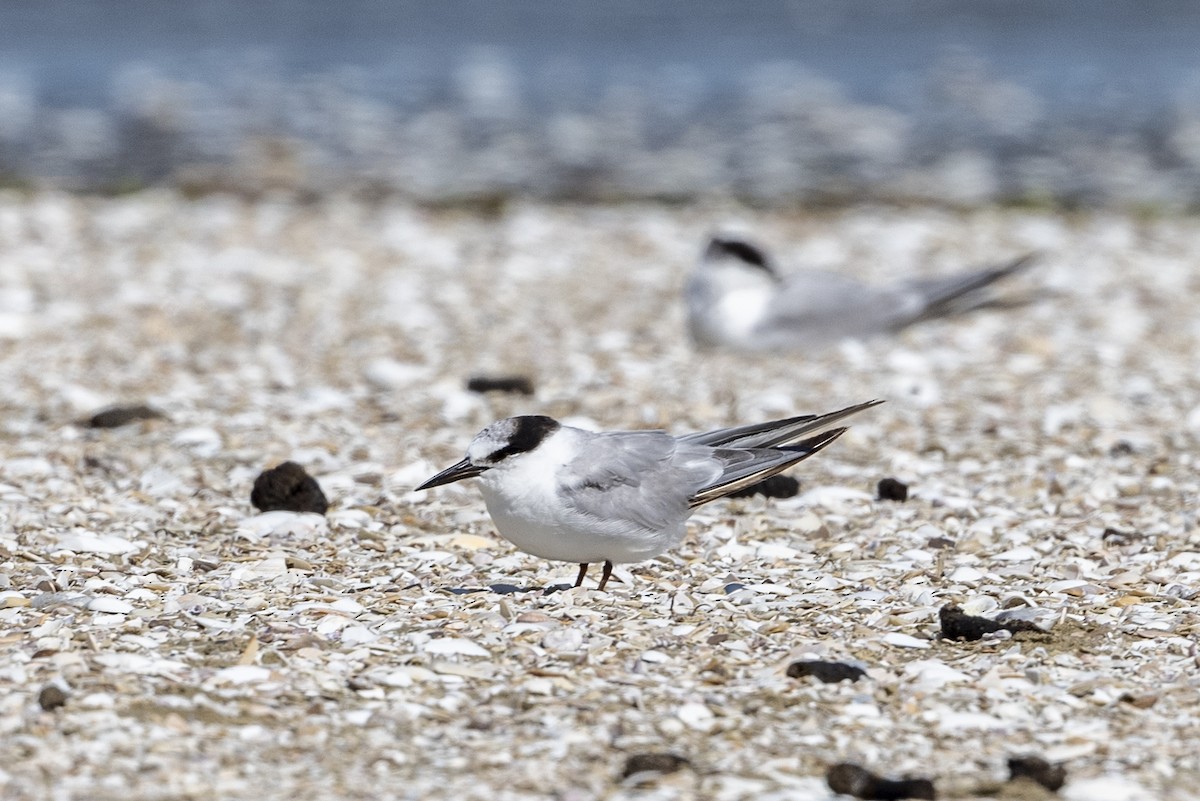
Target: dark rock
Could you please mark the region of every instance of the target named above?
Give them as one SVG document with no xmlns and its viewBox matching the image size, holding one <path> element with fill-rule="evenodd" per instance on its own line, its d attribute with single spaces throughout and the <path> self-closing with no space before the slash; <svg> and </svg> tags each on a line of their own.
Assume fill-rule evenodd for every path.
<svg viewBox="0 0 1200 801">
<path fill-rule="evenodd" d="M 1121 545 L 1125 545 L 1143 537 L 1138 532 L 1129 532 L 1110 527 L 1107 527 L 1102 534 L 1102 541 L 1108 544 Z"/>
<path fill-rule="evenodd" d="M 65 705 L 67 700 L 67 694 L 57 685 L 50 684 L 43 687 L 38 695 L 38 702 L 41 708 L 46 711 L 51 711 Z"/>
<path fill-rule="evenodd" d="M 1003 630 L 1015 633 L 1025 631 L 1044 633 L 1042 629 L 1030 621 L 1017 619 L 1003 622 L 966 614 L 957 605 L 949 604 L 939 609 L 939 619 L 941 627 L 941 636 L 945 639 L 976 641 L 988 634 Z"/>
<path fill-rule="evenodd" d="M 899 799 L 936 799 L 932 781 L 925 779 L 910 779 L 892 780 L 883 778 L 860 766 L 852 763 L 840 763 L 829 768 L 826 775 L 827 783 L 832 791 L 871 801 L 893 801 Z"/>
<path fill-rule="evenodd" d="M 1109 452 L 1110 457 L 1117 457 L 1135 454 L 1136 450 L 1133 444 L 1126 440 L 1119 440 L 1110 447 Z"/>
<path fill-rule="evenodd" d="M 534 394 L 535 389 L 532 381 L 526 376 L 475 376 L 468 379 L 467 384 L 467 390 L 475 393 L 500 392 L 518 394 L 529 396 Z"/>
<path fill-rule="evenodd" d="M 862 668 L 845 663 L 819 660 L 802 660 L 791 663 L 787 669 L 787 675 L 792 678 L 813 677 L 824 683 L 835 683 L 847 680 L 853 682 L 867 675 Z"/>
<path fill-rule="evenodd" d="M 894 478 L 883 478 L 878 482 L 877 489 L 878 498 L 882 500 L 888 500 L 900 502 L 905 502 L 908 498 L 908 485 Z"/>
<path fill-rule="evenodd" d="M 759 494 L 769 498 L 790 498 L 799 494 L 800 484 L 798 480 L 789 476 L 775 475 L 729 494 L 728 497 L 735 498 L 749 497 Z"/>
<path fill-rule="evenodd" d="M 1065 767 L 1060 764 L 1053 764 L 1037 756 L 1010 757 L 1007 762 L 1011 781 L 1020 778 L 1027 778 L 1053 792 L 1057 792 L 1065 783 L 1066 777 Z"/>
<path fill-rule="evenodd" d="M 672 773 L 690 765 L 690 761 L 686 758 L 672 753 L 642 753 L 628 756 L 621 772 L 621 778 L 624 779 L 636 774 L 645 772 Z"/>
<path fill-rule="evenodd" d="M 938 550 L 947 549 L 952 549 L 956 547 L 956 543 L 954 540 L 940 536 L 928 538 L 926 543 L 926 547 Z"/>
<path fill-rule="evenodd" d="M 278 510 L 301 512 L 313 512 L 324 515 L 328 508 L 328 502 L 317 481 L 312 477 L 298 464 L 288 461 L 262 473 L 256 478 L 251 496 L 251 503 L 262 512 Z"/>
<path fill-rule="evenodd" d="M 142 420 L 161 419 L 165 417 L 161 412 L 146 405 L 132 405 L 128 406 L 115 406 L 107 408 L 96 413 L 87 421 L 87 425 L 94 428 L 113 428 L 122 426 Z"/>
</svg>

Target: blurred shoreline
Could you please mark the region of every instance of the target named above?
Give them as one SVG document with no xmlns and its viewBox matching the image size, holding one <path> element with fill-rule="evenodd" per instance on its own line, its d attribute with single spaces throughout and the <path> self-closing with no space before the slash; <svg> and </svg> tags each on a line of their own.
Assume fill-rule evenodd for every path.
<svg viewBox="0 0 1200 801">
<path fill-rule="evenodd" d="M 214 0 L 170 12 L 148 2 L 0 4 L 0 185 L 112 193 L 164 185 L 188 191 L 348 191 L 394 195 L 428 203 L 490 203 L 517 196 L 590 201 L 731 198 L 762 205 L 842 204 L 861 201 L 1140 207 L 1195 212 L 1200 203 L 1200 9 L 1170 0 L 1084 4 L 914 2 L 887 8 L 864 2 L 769 2 L 735 10 L 713 1 L 686 5 L 619 3 L 601 13 L 580 3 L 513 2 L 502 11 L 481 2 L 371 4 L 360 0 L 334 6 L 285 0 L 250 5 Z"/>
</svg>

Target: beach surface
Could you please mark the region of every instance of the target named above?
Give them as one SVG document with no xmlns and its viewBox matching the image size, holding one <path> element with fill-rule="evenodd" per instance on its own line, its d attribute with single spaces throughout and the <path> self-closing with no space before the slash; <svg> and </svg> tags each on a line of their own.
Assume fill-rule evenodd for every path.
<svg viewBox="0 0 1200 801">
<path fill-rule="evenodd" d="M 1193 798 L 1200 775 L 1200 533 L 1195 522 L 1200 494 L 1200 217 L 1093 212 L 869 206 L 827 211 L 763 210 L 719 203 L 582 205 L 517 202 L 446 208 L 333 196 L 314 201 L 148 191 L 112 199 L 21 191 L 0 194 L 0 792 L 7 799 L 737 799 L 832 798 L 825 770 L 847 760 L 891 777 L 930 777 L 942 799 L 995 794 L 1011 757 L 1036 755 L 1066 767 L 1060 797 L 1080 801 Z M 802 483 L 796 498 L 722 500 L 699 509 L 681 546 L 648 563 L 620 566 L 608 589 L 542 590 L 574 579 L 576 567 L 526 556 L 498 537 L 471 482 L 416 495 L 411 488 L 461 457 L 474 432 L 499 417 L 535 412 L 596 429 L 662 428 L 677 433 L 828 410 L 885 398 L 828 449 L 790 472 Z M 708 233 L 730 229 L 750 233 L 788 265 L 830 268 L 876 282 L 982 266 L 1036 250 L 1038 264 L 997 290 L 1014 305 L 911 328 L 897 336 L 800 352 L 757 355 L 698 351 L 687 342 L 679 290 Z M 256 511 L 249 498 L 257 474 L 288 459 L 307 469 L 331 501 L 328 515 Z M 1033 622 L 1043 630 L 962 643 L 939 637 L 939 610 L 953 603 L 978 616 Z M 866 676 L 834 684 L 786 675 L 801 658 L 852 663 Z M 468 392 L 471 376 L 519 376 L 533 383 L 533 395 Z M 144 404 L 160 416 L 105 429 L 88 424 L 100 409 Z M 629 757 L 659 752 L 683 757 L 676 772 L 624 775 Z M 886 477 L 908 484 L 908 501 L 878 500 L 875 487 Z"/>
</svg>

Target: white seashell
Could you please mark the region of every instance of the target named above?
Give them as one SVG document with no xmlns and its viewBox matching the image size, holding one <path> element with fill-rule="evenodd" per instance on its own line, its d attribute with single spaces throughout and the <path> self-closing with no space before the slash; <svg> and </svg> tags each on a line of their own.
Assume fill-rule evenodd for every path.
<svg viewBox="0 0 1200 801">
<path fill-rule="evenodd" d="M 0 465 L 0 473 L 9 477 L 32 478 L 44 478 L 52 475 L 54 471 L 51 462 L 42 457 L 18 457 L 4 460 Z"/>
<path fill-rule="evenodd" d="M 364 626 L 358 625 L 352 625 L 342 629 L 340 639 L 343 645 L 351 647 L 368 643 L 373 642 L 379 639 L 379 635 Z"/>
<path fill-rule="evenodd" d="M 905 634 L 897 632 L 891 632 L 884 635 L 883 642 L 896 647 L 919 649 L 928 649 L 932 646 L 928 640 L 924 640 Z"/>
<path fill-rule="evenodd" d="M 904 676 L 909 679 L 918 687 L 922 689 L 937 689 L 947 684 L 970 681 L 970 677 L 966 674 L 952 668 L 938 660 L 931 659 L 914 661 L 906 665 L 904 671 Z"/>
<path fill-rule="evenodd" d="M 1018 562 L 1033 561 L 1039 559 L 1041 555 L 1034 549 L 1028 546 L 1018 546 L 995 555 L 991 558 L 997 561 L 1007 561 Z"/>
<path fill-rule="evenodd" d="M 87 603 L 87 608 L 89 611 L 113 614 L 127 614 L 133 611 L 133 606 L 127 602 L 120 599 L 109 596 L 97 596 Z"/>
<path fill-rule="evenodd" d="M 244 576 L 250 579 L 259 578 L 272 578 L 287 574 L 286 558 L 282 556 L 275 556 L 249 563 L 244 568 Z"/>
<path fill-rule="evenodd" d="M 578 651 L 582 648 L 584 641 L 584 633 L 576 627 L 558 627 L 546 632 L 541 641 L 542 647 L 551 652 L 573 652 Z"/>
<path fill-rule="evenodd" d="M 401 362 L 386 358 L 377 358 L 367 364 L 363 371 L 363 376 L 367 383 L 376 389 L 386 391 L 428 380 L 430 373 L 429 368 L 423 365 Z"/>
<path fill-rule="evenodd" d="M 791 525 L 791 528 L 801 534 L 815 534 L 821 531 L 824 526 L 822 519 L 812 512 L 807 512 L 795 520 Z"/>
<path fill-rule="evenodd" d="M 758 546 L 756 552 L 756 556 L 761 559 L 795 559 L 801 552 L 785 545 L 774 543 L 765 543 Z"/>
<path fill-rule="evenodd" d="M 101 535 L 85 530 L 76 531 L 60 536 L 57 543 L 57 548 L 78 553 L 109 554 L 118 554 L 127 553 L 139 550 L 139 545 L 124 538 L 113 535 Z"/>
<path fill-rule="evenodd" d="M 697 702 L 689 702 L 680 706 L 676 712 L 676 716 L 684 725 L 693 730 L 706 733 L 711 731 L 716 726 L 716 720 L 714 714 L 705 704 Z"/>
<path fill-rule="evenodd" d="M 205 458 L 216 455 L 222 448 L 222 437 L 216 430 L 206 427 L 194 427 L 178 432 L 172 440 L 172 444 L 178 447 L 188 449 L 198 457 Z"/>
<path fill-rule="evenodd" d="M 423 649 L 426 653 L 442 655 L 456 655 L 480 657 L 484 658 L 491 657 L 491 653 L 487 650 L 473 641 L 462 638 L 449 637 L 430 640 L 424 644 Z"/>
<path fill-rule="evenodd" d="M 996 730 L 1008 728 L 1009 724 L 997 717 L 983 713 L 969 712 L 941 711 L 937 716 L 936 722 L 940 730 L 947 732 L 956 732 L 966 730 Z"/>
<path fill-rule="evenodd" d="M 954 569 L 947 577 L 948 581 L 959 583 L 975 584 L 984 579 L 986 574 L 975 568 L 968 566 L 961 566 Z"/>
<path fill-rule="evenodd" d="M 1068 801 L 1155 801 L 1163 797 L 1157 792 L 1152 792 L 1131 779 L 1115 774 L 1108 774 L 1100 777 L 1072 780 L 1061 791 L 1061 796 Z"/>
<path fill-rule="evenodd" d="M 998 602 L 993 596 L 981 595 L 973 597 L 961 605 L 962 611 L 970 615 L 979 615 L 992 610 L 998 607 Z"/>
<path fill-rule="evenodd" d="M 212 678 L 213 683 L 222 684 L 248 684 L 261 682 L 269 680 L 271 676 L 271 669 L 262 666 L 250 665 L 237 665 L 218 670 Z"/>
<path fill-rule="evenodd" d="M 309 512 L 302 513 L 280 510 L 275 510 L 256 515 L 245 519 L 240 522 L 235 533 L 248 539 L 255 540 L 268 536 L 291 537 L 306 540 L 329 534 L 328 524 L 324 516 Z"/>
</svg>

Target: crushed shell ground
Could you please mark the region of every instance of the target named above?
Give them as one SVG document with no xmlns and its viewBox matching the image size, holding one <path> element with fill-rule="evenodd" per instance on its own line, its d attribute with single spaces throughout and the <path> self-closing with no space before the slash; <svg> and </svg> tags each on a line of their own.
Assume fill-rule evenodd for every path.
<svg viewBox="0 0 1200 801">
<path fill-rule="evenodd" d="M 1032 754 L 1065 764 L 1071 801 L 1193 799 L 1200 777 L 1200 535 L 1196 520 L 1200 485 L 1200 219 L 1115 214 L 873 207 L 828 212 L 764 211 L 725 205 L 539 205 L 437 209 L 333 197 L 315 202 L 146 193 L 107 200 L 42 193 L 0 195 L 0 795 L 7 799 L 754 799 L 829 799 L 825 769 L 847 760 L 888 776 L 929 776 L 943 798 L 972 798 L 1006 777 L 1007 757 Z M 796 470 L 798 498 L 721 501 L 700 509 L 682 546 L 648 563 L 620 566 L 608 590 L 540 591 L 574 578 L 576 567 L 527 557 L 497 537 L 470 482 L 418 495 L 410 488 L 460 457 L 474 431 L 496 418 L 531 411 L 598 428 L 659 427 L 681 432 L 834 408 L 878 397 L 889 402 L 854 420 L 852 432 Z M 1035 250 L 1041 261 L 1000 293 L 1029 304 L 916 327 L 894 338 L 765 356 L 697 352 L 686 342 L 679 288 L 706 234 L 730 227 L 753 234 L 786 265 L 830 267 L 875 282 L 984 264 Z M 327 516 L 255 512 L 248 499 L 256 475 L 289 458 L 316 476 L 332 504 Z M 973 614 L 1034 620 L 1048 631 L 965 643 L 938 640 L 938 608 L 954 602 Z M 785 675 L 800 657 L 848 661 L 867 670 L 862 680 L 831 685 Z M 165 415 L 106 430 L 80 424 L 107 405 L 144 403 Z M 670 775 L 621 776 L 631 754 L 676 753 L 689 763 Z M 527 375 L 535 395 L 467 393 L 475 375 Z M 890 476 L 910 485 L 907 503 L 875 500 L 876 482 Z"/>
</svg>

